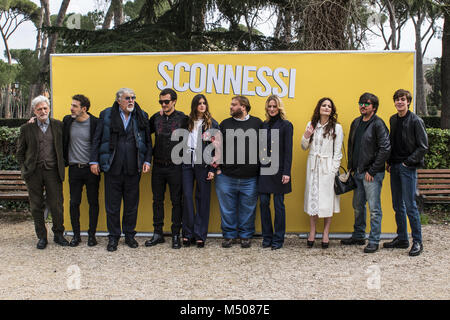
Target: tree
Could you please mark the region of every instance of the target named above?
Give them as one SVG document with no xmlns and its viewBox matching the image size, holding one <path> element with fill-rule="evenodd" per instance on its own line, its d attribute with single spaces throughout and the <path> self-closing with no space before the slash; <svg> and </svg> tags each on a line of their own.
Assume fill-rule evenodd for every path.
<svg viewBox="0 0 450 320">
<path fill-rule="evenodd" d="M 37 85 L 37 92 L 42 95 L 45 91 L 46 82 L 48 84 L 49 71 L 50 55 L 56 52 L 56 48 L 58 40 L 59 34 L 58 32 L 53 32 L 50 36 L 49 44 L 44 54 L 40 56 L 41 62 L 40 74 Z M 63 0 L 60 7 L 56 21 L 55 26 L 57 27 L 61 27 L 63 23 L 70 0 Z M 49 16 L 50 17 L 48 0 L 41 0 L 41 6 L 46 10 L 45 16 L 49 18 L 44 19 L 47 28 L 51 26 Z"/>
<path fill-rule="evenodd" d="M 26 21 L 38 19 L 38 8 L 34 3 L 28 0 L 6 0 L 0 2 L 0 32 L 5 48 L 7 60 L 9 65 L 12 65 L 12 61 L 11 52 L 8 43 L 8 41 L 12 34 L 17 30 L 20 25 Z M 5 118 L 10 118 L 11 116 L 9 92 L 11 91 L 11 83 L 7 84 L 5 102 Z"/>
<path fill-rule="evenodd" d="M 423 59 L 430 40 L 435 34 L 437 30 L 436 21 L 442 12 L 429 0 L 402 0 L 405 5 L 410 18 L 414 25 L 416 42 L 415 40 L 416 60 L 416 105 L 418 113 L 424 115 L 428 114 L 426 101 L 425 86 L 423 63 Z M 429 26 L 423 34 L 422 28 L 427 20 L 429 24 Z M 421 45 L 424 41 L 425 46 Z"/>
<path fill-rule="evenodd" d="M 444 24 L 442 40 L 442 46 L 441 69 L 441 93 L 442 97 L 441 116 L 441 129 L 450 129 L 450 0 L 441 1 L 444 18 Z"/>
<path fill-rule="evenodd" d="M 391 0 L 375 0 L 370 3 L 375 6 L 379 15 L 379 19 L 376 19 L 376 24 L 381 33 L 385 46 L 384 50 L 398 50 L 400 46 L 401 36 L 401 32 L 403 27 L 409 18 L 406 6 L 403 2 L 399 1 Z M 385 25 L 386 21 L 389 21 L 390 32 L 389 37 L 386 33 L 384 25 Z"/>
<path fill-rule="evenodd" d="M 435 64 L 425 72 L 425 78 L 427 82 L 432 88 L 431 92 L 427 95 L 427 105 L 434 106 L 439 110 L 442 102 L 441 95 L 441 58 L 435 58 Z"/>
</svg>

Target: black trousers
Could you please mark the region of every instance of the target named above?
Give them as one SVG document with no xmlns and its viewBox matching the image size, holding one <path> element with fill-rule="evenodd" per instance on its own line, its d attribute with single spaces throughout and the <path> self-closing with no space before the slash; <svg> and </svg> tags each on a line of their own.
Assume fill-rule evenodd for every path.
<svg viewBox="0 0 450 320">
<path fill-rule="evenodd" d="M 183 233 L 183 237 L 186 238 L 206 241 L 208 229 L 210 213 L 211 180 L 207 180 L 209 170 L 203 165 L 196 165 L 192 166 L 191 164 L 185 165 L 183 163 L 182 168 L 183 194 L 183 217 L 182 221 Z M 195 182 L 195 208 L 194 205 L 194 180 Z"/>
<path fill-rule="evenodd" d="M 137 214 L 139 202 L 139 184 L 141 175 L 139 173 L 134 175 L 128 175 L 124 174 L 116 175 L 105 173 L 105 207 L 107 218 L 107 226 L 109 234 L 109 237 L 120 238 L 122 230 L 126 237 L 134 237 L 136 233 Z M 122 198 L 124 206 L 122 221 L 122 229 L 120 223 L 120 211 L 122 202 Z"/>
<path fill-rule="evenodd" d="M 172 228 L 171 226 L 172 235 L 176 235 L 180 233 L 182 222 L 182 180 L 181 165 L 162 165 L 155 163 L 152 170 L 152 177 L 151 181 L 153 194 L 153 217 L 154 233 L 163 234 L 164 216 L 164 198 L 167 184 L 169 185 L 170 197 L 172 204 Z"/>
<path fill-rule="evenodd" d="M 70 213 L 71 223 L 74 234 L 79 236 L 80 232 L 80 207 L 82 196 L 83 186 L 86 186 L 86 191 L 89 207 L 89 224 L 88 235 L 95 235 L 97 227 L 99 211 L 98 190 L 99 189 L 100 175 L 96 175 L 91 172 L 89 166 L 81 168 L 74 166 L 69 166 L 69 177 L 70 199 Z"/>
<path fill-rule="evenodd" d="M 39 239 L 47 239 L 47 230 L 45 224 L 44 214 L 45 204 L 47 204 L 51 214 L 53 223 L 52 230 L 55 235 L 64 233 L 63 216 L 63 192 L 62 183 L 57 169 L 46 170 L 42 168 L 36 168 L 32 176 L 26 179 L 26 183 L 29 194 L 30 208 L 34 221 L 36 234 Z"/>
</svg>

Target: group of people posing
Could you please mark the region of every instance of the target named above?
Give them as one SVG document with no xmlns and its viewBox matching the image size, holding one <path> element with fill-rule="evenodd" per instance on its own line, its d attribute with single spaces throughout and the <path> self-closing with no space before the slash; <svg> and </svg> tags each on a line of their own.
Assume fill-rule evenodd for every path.
<svg viewBox="0 0 450 320">
<path fill-rule="evenodd" d="M 275 95 L 269 96 L 265 104 L 265 121 L 250 115 L 250 102 L 244 95 L 231 98 L 230 117 L 219 123 L 212 117 L 206 96 L 199 94 L 193 98 L 189 116 L 175 109 L 178 94 L 170 88 L 162 90 L 159 95 L 160 110 L 150 117 L 139 105 L 133 89 L 123 88 L 117 92 L 113 105 L 101 112 L 99 118 L 89 113 L 90 103 L 89 98 L 79 94 L 73 96 L 69 115 L 61 121 L 50 118 L 50 102 L 45 96 L 38 96 L 32 102 L 34 118 L 21 127 L 17 155 L 28 189 L 31 209 L 38 239 L 37 248 L 44 249 L 48 244 L 44 216 L 45 205 L 52 214 L 54 242 L 60 245 L 74 247 L 80 245 L 80 207 L 82 191 L 85 185 L 89 207 L 88 246 L 95 246 L 99 207 L 98 192 L 101 172 L 104 173 L 106 219 L 109 236 L 107 251 L 116 251 L 120 237 L 124 233 L 126 245 L 134 249 L 139 245 L 135 238 L 141 174 L 152 171 L 151 184 L 153 195 L 153 237 L 145 242 L 145 246 L 154 246 L 164 242 L 164 198 L 167 184 L 170 190 L 172 249 L 194 245 L 204 248 L 207 237 L 210 212 L 211 183 L 214 179 L 220 209 L 223 238 L 222 247 L 228 248 L 237 243 L 243 248 L 249 248 L 255 231 L 256 206 L 259 197 L 262 229 L 262 246 L 274 250 L 283 248 L 286 226 L 284 196 L 292 191 L 291 176 L 293 141 L 293 125 L 288 119 L 281 99 Z M 361 94 L 358 104 L 361 115 L 352 122 L 348 139 L 348 168 L 356 183 L 353 198 L 355 221 L 352 237 L 341 241 L 342 245 L 365 245 L 366 207 L 368 202 L 370 214 L 370 232 L 364 252 L 371 253 L 379 249 L 382 213 L 380 195 L 386 168 L 391 175 L 391 188 L 397 226 L 397 238 L 382 245 L 386 248 L 409 248 L 407 216 L 412 230 L 413 245 L 408 253 L 414 257 L 423 251 L 420 217 L 415 200 L 417 177 L 416 169 L 423 164 L 424 156 L 428 149 L 428 140 L 423 121 L 408 109 L 412 99 L 411 92 L 401 89 L 395 92 L 393 99 L 397 113 L 390 118 L 390 133 L 382 119 L 376 115 L 379 107 L 378 97 L 370 93 Z M 339 197 L 334 190 L 334 181 L 341 165 L 344 132 L 337 120 L 336 107 L 332 99 L 326 97 L 319 100 L 301 138 L 301 149 L 309 150 L 306 172 L 304 210 L 310 217 L 310 230 L 307 242 L 309 248 L 314 247 L 317 218 L 324 218 L 321 248 L 328 248 L 332 214 L 339 212 Z M 69 166 L 70 214 L 73 236 L 70 242 L 64 238 L 62 182 L 65 174 L 65 166 Z M 272 194 L 275 212 L 272 224 L 270 201 Z M 122 199 L 123 215 L 120 222 Z"/>
</svg>

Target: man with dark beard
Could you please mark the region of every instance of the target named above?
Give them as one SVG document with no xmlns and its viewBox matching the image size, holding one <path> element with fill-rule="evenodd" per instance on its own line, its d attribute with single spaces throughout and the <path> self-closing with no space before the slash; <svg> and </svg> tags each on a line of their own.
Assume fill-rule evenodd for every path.
<svg viewBox="0 0 450 320">
<path fill-rule="evenodd" d="M 255 212 L 258 195 L 258 188 L 257 181 L 259 173 L 258 152 L 258 138 L 259 130 L 262 126 L 261 120 L 248 114 L 251 108 L 249 101 L 245 96 L 234 96 L 231 101 L 230 112 L 231 117 L 223 121 L 220 125 L 223 142 L 223 153 L 221 170 L 217 171 L 216 188 L 221 214 L 221 224 L 224 240 L 221 247 L 228 248 L 232 246 L 233 240 L 240 238 L 242 248 L 250 248 L 251 240 L 255 230 Z"/>
</svg>

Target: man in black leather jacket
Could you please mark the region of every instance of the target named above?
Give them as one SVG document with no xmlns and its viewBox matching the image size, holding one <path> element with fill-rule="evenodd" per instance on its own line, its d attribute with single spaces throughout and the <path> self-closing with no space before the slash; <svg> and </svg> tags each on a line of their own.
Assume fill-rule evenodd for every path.
<svg viewBox="0 0 450 320">
<path fill-rule="evenodd" d="M 187 116 L 181 111 L 175 110 L 175 106 L 177 101 L 177 94 L 172 88 L 166 88 L 161 91 L 159 97 L 159 101 L 162 110 L 154 114 L 149 120 L 150 134 L 155 133 L 155 145 L 153 151 L 154 158 L 151 182 L 153 194 L 153 218 L 154 232 L 153 237 L 145 242 L 145 246 L 154 246 L 165 241 L 163 236 L 164 214 L 164 201 L 166 185 L 169 185 L 170 197 L 172 204 L 172 248 L 177 249 L 181 248 L 181 242 L 180 233 L 182 225 L 182 170 L 180 164 L 175 164 L 172 160 L 171 154 L 173 149 L 180 141 L 171 141 L 172 132 L 183 127 L 187 120 Z"/>
<path fill-rule="evenodd" d="M 366 202 L 368 202 L 371 216 L 370 223 L 371 227 L 368 244 L 364 249 L 364 253 L 372 253 L 378 250 L 378 246 L 380 238 L 382 214 L 380 194 L 384 177 L 385 163 L 389 157 L 391 149 L 388 130 L 383 120 L 376 115 L 378 108 L 379 102 L 377 97 L 370 93 L 364 93 L 359 100 L 359 105 L 361 116 L 355 119 L 351 125 L 348 143 L 348 169 L 354 173 L 354 177 L 357 187 L 354 191 L 353 200 L 353 206 L 355 214 L 355 222 L 352 237 L 341 241 L 343 245 L 351 245 L 356 244 L 361 245 L 365 245 L 366 213 Z"/>
<path fill-rule="evenodd" d="M 390 139 L 392 147 L 391 155 L 388 161 L 387 170 L 391 175 L 391 189 L 393 206 L 397 225 L 397 237 L 392 241 L 383 244 L 383 248 L 403 248 L 405 249 L 409 247 L 406 216 L 408 217 L 412 232 L 413 244 L 409 253 L 410 256 L 417 256 L 423 251 L 420 216 L 416 203 L 415 198 L 417 183 L 417 167 L 424 166 L 424 156 L 428 150 L 428 139 L 423 120 L 409 110 L 412 98 L 411 92 L 399 88 L 394 94 L 394 102 L 397 112 L 390 119 Z"/>
</svg>

